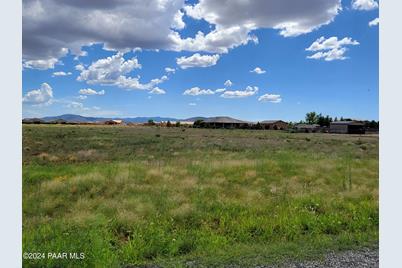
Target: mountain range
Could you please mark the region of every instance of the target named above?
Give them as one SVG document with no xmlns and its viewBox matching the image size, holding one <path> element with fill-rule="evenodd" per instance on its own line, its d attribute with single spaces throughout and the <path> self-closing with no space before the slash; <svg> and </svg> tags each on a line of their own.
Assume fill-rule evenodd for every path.
<svg viewBox="0 0 402 268">
<path fill-rule="evenodd" d="M 100 122 L 108 120 L 120 119 L 126 122 L 139 123 L 144 123 L 149 121 L 147 120 L 152 120 L 156 122 L 165 121 L 190 121 L 203 120 L 207 117 L 194 117 L 190 118 L 182 119 L 167 117 L 162 117 L 158 116 L 152 117 L 129 117 L 125 118 L 117 117 L 113 118 L 99 117 L 88 117 L 79 115 L 71 114 L 64 114 L 57 116 L 49 116 L 41 118 L 40 119 L 46 122 L 49 122 L 57 120 L 64 120 L 68 122 L 90 123 L 93 122 Z"/>
</svg>

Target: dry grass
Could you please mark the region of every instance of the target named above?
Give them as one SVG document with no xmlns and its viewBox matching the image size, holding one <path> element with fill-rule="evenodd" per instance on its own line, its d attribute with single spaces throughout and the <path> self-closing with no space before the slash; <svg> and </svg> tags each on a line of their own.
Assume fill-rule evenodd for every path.
<svg viewBox="0 0 402 268">
<path fill-rule="evenodd" d="M 189 258 L 205 265 L 235 263 L 254 264 L 257 259 L 267 263 L 283 258 L 306 257 L 326 249 L 348 248 L 373 244 L 378 240 L 378 137 L 314 134 L 310 135 L 268 131 L 242 131 L 187 129 L 184 133 L 178 129 L 72 126 L 24 126 L 24 147 L 31 150 L 24 150 L 23 187 L 23 251 L 47 251 L 68 250 L 85 252 L 88 257 L 79 263 L 72 263 L 83 267 L 109 267 L 132 264 L 160 263 L 166 266 L 179 267 Z M 66 266 L 69 262 L 31 261 L 24 260 L 24 266 L 44 266 L 55 267 Z"/>
</svg>

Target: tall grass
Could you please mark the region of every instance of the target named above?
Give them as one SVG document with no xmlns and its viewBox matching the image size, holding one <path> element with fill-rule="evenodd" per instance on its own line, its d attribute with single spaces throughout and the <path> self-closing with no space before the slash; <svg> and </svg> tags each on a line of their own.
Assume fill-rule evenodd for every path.
<svg viewBox="0 0 402 268">
<path fill-rule="evenodd" d="M 154 263 L 169 267 L 179 267 L 187 264 L 213 266 L 232 264 L 247 266 L 279 262 L 285 258 L 311 258 L 330 249 L 343 249 L 375 245 L 378 239 L 378 139 L 373 137 L 315 134 L 293 134 L 271 131 L 185 129 L 184 133 L 181 129 L 115 127 L 63 126 L 23 126 L 23 252 L 83 252 L 87 257 L 83 260 L 24 260 L 25 267 L 108 267 Z"/>
</svg>

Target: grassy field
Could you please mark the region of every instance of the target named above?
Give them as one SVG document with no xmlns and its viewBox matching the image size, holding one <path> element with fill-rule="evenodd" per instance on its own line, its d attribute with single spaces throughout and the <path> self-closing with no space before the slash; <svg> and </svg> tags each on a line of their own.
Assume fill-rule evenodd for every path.
<svg viewBox="0 0 402 268">
<path fill-rule="evenodd" d="M 174 128 L 95 126 L 23 125 L 23 252 L 70 252 L 85 253 L 84 260 L 24 259 L 24 267 L 116 267 L 155 264 L 165 267 L 221 267 L 229 264 L 250 267 L 260 264 L 278 263 L 284 260 L 316 258 L 329 250 L 338 250 L 375 246 L 378 241 L 378 137 L 322 134 L 299 134 L 276 131 L 187 129 Z"/>
</svg>

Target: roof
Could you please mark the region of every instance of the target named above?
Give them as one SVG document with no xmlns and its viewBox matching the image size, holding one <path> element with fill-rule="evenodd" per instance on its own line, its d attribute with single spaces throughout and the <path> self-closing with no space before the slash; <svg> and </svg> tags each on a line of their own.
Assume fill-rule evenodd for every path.
<svg viewBox="0 0 402 268">
<path fill-rule="evenodd" d="M 259 123 L 266 124 L 272 124 L 280 122 L 287 123 L 282 120 L 265 120 Z"/>
<path fill-rule="evenodd" d="M 208 118 L 203 121 L 206 123 L 249 123 L 249 122 L 236 119 L 229 117 L 222 116 L 220 117 L 214 117 Z"/>
<path fill-rule="evenodd" d="M 329 123 L 332 125 L 332 124 L 335 125 L 356 125 L 363 126 L 364 124 L 363 122 L 354 120 L 355 121 L 337 121 Z"/>
</svg>

